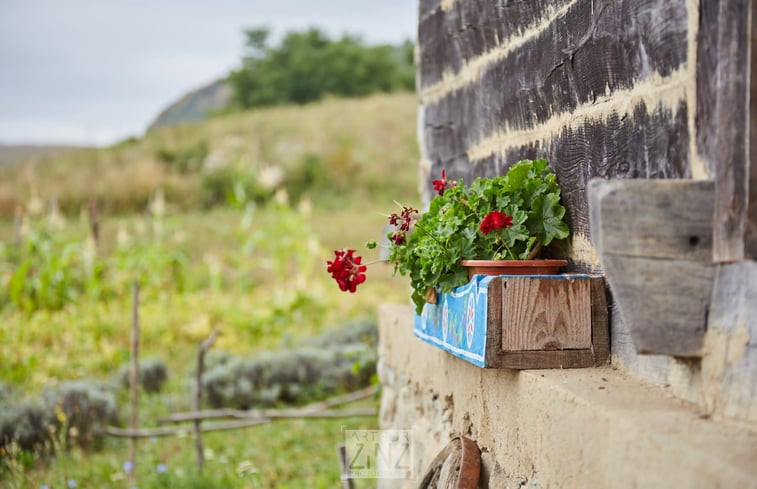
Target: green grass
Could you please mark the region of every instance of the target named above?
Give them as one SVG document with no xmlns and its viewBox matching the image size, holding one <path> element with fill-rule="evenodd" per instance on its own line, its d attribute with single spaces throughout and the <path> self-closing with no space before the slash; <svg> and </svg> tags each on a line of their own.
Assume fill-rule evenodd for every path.
<svg viewBox="0 0 757 489">
<path fill-rule="evenodd" d="M 367 281 L 356 294 L 341 293 L 325 271 L 325 260 L 333 258 L 333 248 L 357 248 L 368 262 L 377 258 L 378 251 L 364 252 L 364 242 L 379 239 L 388 213 L 394 211 L 393 198 L 416 207 L 415 100 L 404 94 L 356 100 L 330 100 L 302 108 L 289 107 L 239 114 L 197 124 L 160 129 L 141 140 L 106 149 L 76 151 L 54 159 L 3 169 L 0 181 L 0 242 L 10 243 L 13 236 L 12 212 L 18 204 L 26 206 L 24 237 L 32 227 L 53 226 L 29 202 L 56 196 L 68 215 L 54 224 L 55 236 L 81 250 L 88 250 L 89 223 L 76 206 L 94 196 L 101 200 L 101 241 L 96 255 L 110 268 L 104 284 L 116 288 L 109 297 L 87 298 L 86 294 L 56 310 L 24 311 L 7 303 L 0 305 L 0 381 L 15 388 L 16 401 L 65 380 L 85 378 L 109 381 L 128 359 L 131 318 L 130 279 L 144 283 L 140 310 L 141 358 L 158 357 L 169 365 L 169 381 L 161 394 L 141 396 L 140 426 L 154 426 L 158 417 L 191 407 L 190 371 L 194 366 L 197 344 L 216 328 L 222 333 L 213 350 L 245 355 L 292 346 L 304 338 L 354 318 L 374 316 L 379 302 L 408 302 L 408 282 L 382 263 L 370 266 Z M 136 484 L 122 473 L 127 451 L 125 440 L 108 439 L 99 451 L 61 451 L 51 459 L 26 456 L 14 459 L 0 487 L 16 488 L 63 487 L 70 478 L 80 487 L 162 488 L 167 487 L 336 487 L 339 479 L 336 446 L 342 439 L 342 429 L 376 428 L 376 418 L 332 420 L 283 421 L 233 432 L 209 433 L 203 437 L 209 452 L 205 475 L 198 477 L 191 437 L 140 441 Z M 195 198 L 206 170 L 184 173 L 168 168 L 155 157 L 158 149 L 189 153 L 205 140 L 209 153 L 237 168 L 281 167 L 292 191 L 304 196 L 290 206 L 271 203 L 245 208 L 243 203 L 206 208 Z M 185 256 L 183 289 L 167 283 L 158 264 L 163 254 L 176 252 Z M 165 190 L 167 212 L 154 218 L 144 212 L 158 187 Z M 0 287 L 6 287 L 14 263 L 0 263 Z M 307 158 L 319 168 L 320 174 L 300 173 Z M 119 393 L 122 418 L 128 420 L 126 392 Z M 164 475 L 156 473 L 159 462 L 169 469 Z M 159 259 L 140 264 L 151 252 Z"/>
<path fill-rule="evenodd" d="M 96 452 L 73 451 L 60 453 L 56 458 L 47 461 L 37 460 L 28 467 L 15 466 L 12 478 L 0 482 L 0 487 L 37 489 L 43 485 L 53 488 L 64 488 L 69 480 L 75 480 L 78 488 L 124 487 L 162 488 L 331 488 L 339 485 L 339 468 L 336 446 L 344 441 L 343 429 L 376 429 L 376 420 L 369 418 L 346 418 L 334 420 L 289 420 L 228 432 L 204 433 L 203 438 L 206 462 L 202 475 L 198 473 L 195 461 L 196 454 L 192 436 L 143 439 L 138 444 L 135 480 L 123 471 L 128 452 L 127 441 L 110 439 L 103 450 Z M 168 470 L 164 473 L 158 473 L 158 464 L 163 464 Z M 376 401 L 362 405 L 378 407 Z M 357 487 L 366 487 L 370 481 L 364 481 Z"/>
</svg>

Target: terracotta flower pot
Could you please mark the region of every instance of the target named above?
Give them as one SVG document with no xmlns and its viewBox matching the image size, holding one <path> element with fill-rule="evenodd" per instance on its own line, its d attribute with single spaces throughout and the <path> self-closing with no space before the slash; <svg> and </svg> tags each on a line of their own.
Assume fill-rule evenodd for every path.
<svg viewBox="0 0 757 489">
<path fill-rule="evenodd" d="M 462 260 L 461 264 L 468 268 L 468 273 L 469 281 L 475 274 L 492 275 L 550 275 L 557 274 L 561 268 L 567 265 L 567 260 L 555 259 L 535 259 L 531 260 Z"/>
</svg>

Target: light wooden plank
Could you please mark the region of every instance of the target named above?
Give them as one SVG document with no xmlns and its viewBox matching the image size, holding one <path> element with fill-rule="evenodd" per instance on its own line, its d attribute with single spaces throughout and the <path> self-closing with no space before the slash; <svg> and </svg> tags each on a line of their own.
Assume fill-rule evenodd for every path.
<svg viewBox="0 0 757 489">
<path fill-rule="evenodd" d="M 591 311 L 590 284 L 588 280 L 571 280 L 536 278 L 512 278 L 503 281 L 502 316 L 502 350 L 507 351 L 583 349 L 591 348 Z"/>
<path fill-rule="evenodd" d="M 599 254 L 617 254 L 621 255 L 710 261 L 712 256 L 712 242 L 714 183 L 710 181 L 672 180 L 611 180 L 593 179 L 589 186 L 589 197 L 592 241 Z"/>
<path fill-rule="evenodd" d="M 597 343 L 588 348 L 567 350 L 531 351 L 503 351 L 502 346 L 503 295 L 505 294 L 504 279 L 496 278 L 489 284 L 488 307 L 487 342 L 485 355 L 487 368 L 530 369 L 579 368 L 592 367 L 606 363 L 609 355 L 609 336 L 607 318 L 606 293 L 602 278 L 593 278 L 585 282 L 590 283 L 591 303 L 591 320 L 596 321 L 591 327 L 592 340 Z"/>
</svg>

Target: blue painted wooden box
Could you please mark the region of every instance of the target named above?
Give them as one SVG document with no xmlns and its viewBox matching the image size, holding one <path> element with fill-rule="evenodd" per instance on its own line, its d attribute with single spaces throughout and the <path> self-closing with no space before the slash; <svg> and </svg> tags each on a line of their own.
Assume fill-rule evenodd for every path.
<svg viewBox="0 0 757 489">
<path fill-rule="evenodd" d="M 511 368 L 516 369 L 589 367 L 604 364 L 609 356 L 609 343 L 606 294 L 603 278 L 586 275 L 512 275 L 492 276 L 476 275 L 469 283 L 449 293 L 438 293 L 437 304 L 425 304 L 421 315 L 415 315 L 414 334 L 420 339 L 466 361 L 483 368 Z"/>
</svg>

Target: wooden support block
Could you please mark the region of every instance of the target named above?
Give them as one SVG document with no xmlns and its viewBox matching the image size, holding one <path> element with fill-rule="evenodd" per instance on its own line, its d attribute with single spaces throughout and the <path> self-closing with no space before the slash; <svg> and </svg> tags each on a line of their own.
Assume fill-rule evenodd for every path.
<svg viewBox="0 0 757 489">
<path fill-rule="evenodd" d="M 718 267 L 715 279 L 702 362 L 702 385 L 699 402 L 705 412 L 752 423 L 757 423 L 757 262 L 746 261 Z"/>
<path fill-rule="evenodd" d="M 612 292 L 638 352 L 642 353 L 700 357 L 706 325 L 706 318 L 712 287 L 714 269 L 712 263 L 712 217 L 714 186 L 712 181 L 670 180 L 591 180 L 589 187 L 589 198 L 592 238 Z"/>
<path fill-rule="evenodd" d="M 714 186 L 713 181 L 673 180 L 613 180 L 593 179 L 589 185 L 590 220 L 592 241 L 598 252 L 605 254 L 710 262 L 712 254 L 712 217 Z"/>
</svg>

